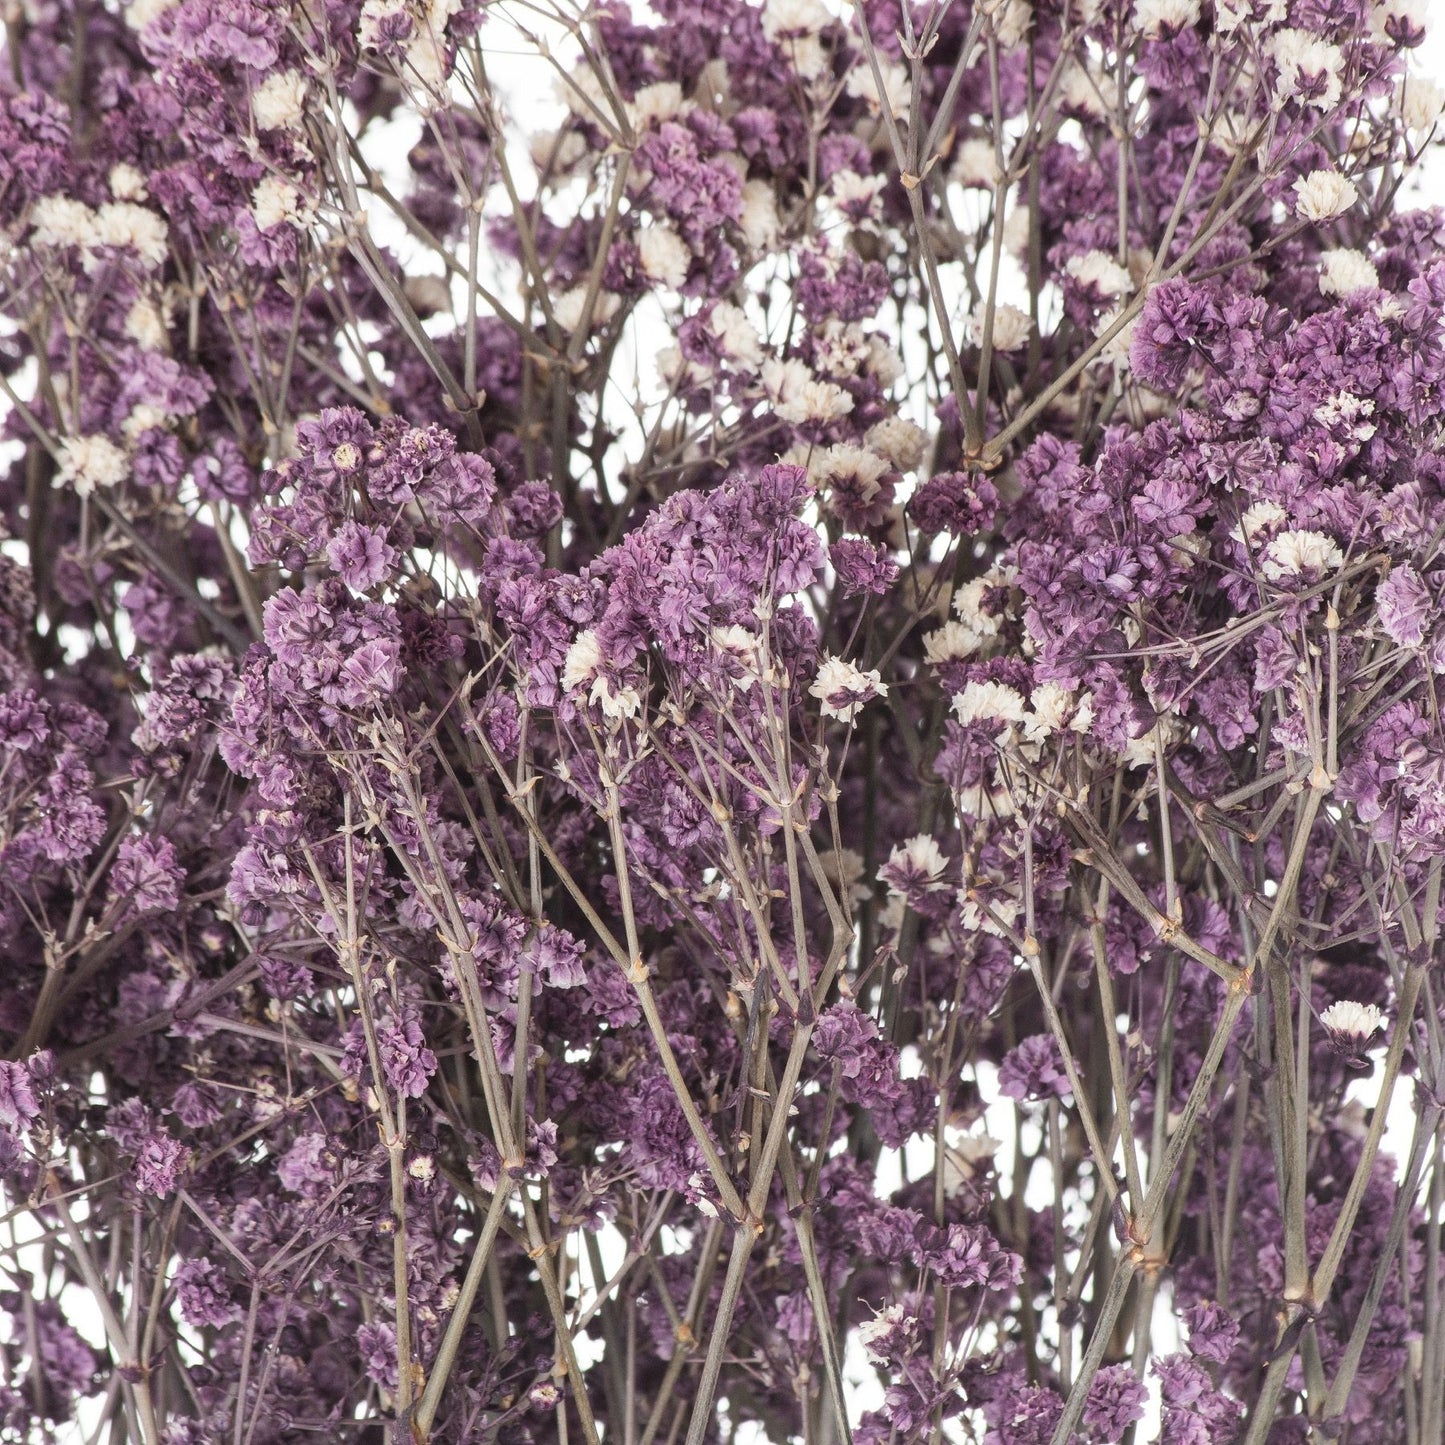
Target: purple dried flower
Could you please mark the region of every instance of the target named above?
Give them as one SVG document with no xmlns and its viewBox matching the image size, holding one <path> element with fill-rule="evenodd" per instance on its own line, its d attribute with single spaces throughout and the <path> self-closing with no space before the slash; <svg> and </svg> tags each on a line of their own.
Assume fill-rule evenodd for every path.
<svg viewBox="0 0 1445 1445">
<path fill-rule="evenodd" d="M 327 556 L 336 572 L 347 585 L 361 592 L 370 591 L 389 576 L 397 558 L 396 550 L 389 545 L 383 528 L 365 525 L 349 519 L 334 535 L 326 548 Z"/>
<path fill-rule="evenodd" d="M 1072 1089 L 1057 1042 L 1051 1033 L 1034 1035 L 1024 1040 L 1007 1054 L 999 1068 L 999 1089 L 1004 1096 L 1020 1100 L 1033 1100 L 1066 1096 Z"/>
<path fill-rule="evenodd" d="M 1429 589 L 1414 569 L 1407 564 L 1394 569 L 1376 590 L 1376 602 L 1381 628 L 1390 639 L 1401 647 L 1414 647 L 1420 644 L 1435 613 L 1435 606 Z"/>
<path fill-rule="evenodd" d="M 1240 1329 L 1238 1322 L 1222 1306 L 1206 1300 L 1184 1311 L 1183 1316 L 1189 1349 L 1196 1357 L 1221 1365 L 1227 1362 L 1239 1339 Z"/>
<path fill-rule="evenodd" d="M 398 1020 L 379 1023 L 377 1027 L 377 1044 L 388 1083 L 400 1093 L 415 1098 L 424 1094 L 437 1065 L 436 1055 L 425 1043 L 425 1034 L 420 1018 L 410 1010 L 406 1010 Z"/>
<path fill-rule="evenodd" d="M 0 1127 L 11 1133 L 20 1134 L 39 1114 L 39 1107 L 32 1088 L 28 1070 L 23 1064 L 0 1060 Z"/>
<path fill-rule="evenodd" d="M 169 839 L 162 837 L 127 838 L 121 845 L 110 874 L 111 892 L 116 901 L 126 912 L 139 914 L 172 911 L 177 907 L 185 877 L 184 871 L 177 865 L 175 847 Z"/>
<path fill-rule="evenodd" d="M 1101 1368 L 1090 1384 L 1083 1419 L 1094 1438 L 1109 1445 L 1120 1440 L 1130 1425 L 1143 1418 L 1147 1391 L 1130 1366 L 1125 1363 Z"/>
</svg>

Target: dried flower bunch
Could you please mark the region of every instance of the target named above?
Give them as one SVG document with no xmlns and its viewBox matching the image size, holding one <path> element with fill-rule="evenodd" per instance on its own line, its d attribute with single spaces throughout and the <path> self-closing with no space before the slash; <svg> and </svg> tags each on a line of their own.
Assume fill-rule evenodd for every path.
<svg viewBox="0 0 1445 1445">
<path fill-rule="evenodd" d="M 364 0 L 25 0 L 8 8 L 0 94 L 0 951 L 0 1438 L 192 1445 L 357 1441 L 676 1445 L 1360 1441 L 1436 1445 L 1445 1437 L 1445 1003 L 1437 970 L 1445 841 L 1445 216 L 1400 199 L 1443 103 L 1411 63 L 1424 32 L 1413 0 L 649 0 Z M 1388 1111 L 1413 1097 L 1413 1131 L 1398 1159 L 1381 1149 Z"/>
</svg>

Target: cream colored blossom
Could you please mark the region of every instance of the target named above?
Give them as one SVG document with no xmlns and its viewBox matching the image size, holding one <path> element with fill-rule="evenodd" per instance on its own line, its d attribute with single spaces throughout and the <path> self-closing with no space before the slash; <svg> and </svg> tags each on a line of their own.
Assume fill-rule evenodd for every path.
<svg viewBox="0 0 1445 1445">
<path fill-rule="evenodd" d="M 740 227 L 748 244 L 755 252 L 770 251 L 778 241 L 779 221 L 775 195 L 771 184 L 760 179 L 746 181 L 742 188 Z"/>
<path fill-rule="evenodd" d="M 102 434 L 64 439 L 60 445 L 56 486 L 71 486 L 82 497 L 91 495 L 97 487 L 112 488 L 124 481 L 130 472 L 129 462 L 124 451 Z"/>
<path fill-rule="evenodd" d="M 108 174 L 107 183 L 112 196 L 117 200 L 139 202 L 148 198 L 145 174 L 136 167 L 122 161 L 113 166 Z"/>
<path fill-rule="evenodd" d="M 1363 1042 L 1384 1028 L 1385 1020 L 1382 1012 L 1375 1004 L 1365 1004 L 1350 1000 L 1338 1000 L 1325 1009 L 1320 1016 L 1322 1024 L 1332 1033 Z"/>
<path fill-rule="evenodd" d="M 1410 75 L 1401 79 L 1398 92 L 1402 120 L 1409 129 L 1418 133 L 1426 132 L 1436 124 L 1445 106 L 1445 95 L 1435 83 L 1424 77 Z"/>
<path fill-rule="evenodd" d="M 977 723 L 993 723 L 1016 724 L 1023 722 L 1026 710 L 1023 697 L 1015 688 L 991 681 L 970 681 L 962 692 L 952 698 L 952 709 L 959 722 L 965 726 Z"/>
<path fill-rule="evenodd" d="M 595 630 L 587 629 L 580 633 L 569 647 L 564 660 L 562 682 L 563 690 L 570 693 L 576 691 L 591 680 L 601 666 L 602 660 L 601 648 Z"/>
<path fill-rule="evenodd" d="M 96 232 L 94 244 L 126 249 L 134 252 L 149 269 L 162 266 L 168 255 L 168 228 L 163 218 L 154 211 L 129 201 L 112 201 L 102 205 L 96 213 Z"/>
<path fill-rule="evenodd" d="M 59 194 L 40 197 L 34 204 L 31 211 L 32 239 L 38 244 L 55 248 L 84 247 L 94 244 L 97 232 L 95 212 L 83 202 Z"/>
<path fill-rule="evenodd" d="M 1067 275 L 1079 282 L 1081 286 L 1091 288 L 1104 297 L 1116 297 L 1132 291 L 1132 281 L 1129 271 L 1103 250 L 1092 251 L 1070 257 L 1064 268 Z"/>
<path fill-rule="evenodd" d="M 639 89 L 633 101 L 627 106 L 628 116 L 634 128 L 645 129 L 672 119 L 683 110 L 684 100 L 680 83 L 667 81 L 656 83 Z"/>
<path fill-rule="evenodd" d="M 1156 39 L 1166 33 L 1176 33 L 1191 28 L 1198 23 L 1201 12 L 1200 0 L 1136 0 L 1133 11 L 1133 22 L 1138 31 L 1148 39 Z"/>
<path fill-rule="evenodd" d="M 878 75 L 874 74 L 873 64 L 865 57 L 861 57 L 849 73 L 845 85 L 847 93 L 854 98 L 863 100 L 875 113 L 882 109 L 878 82 L 880 75 L 890 114 L 896 119 L 908 114 L 911 100 L 911 86 L 908 68 L 898 61 L 878 55 Z"/>
<path fill-rule="evenodd" d="M 906 894 L 909 890 L 899 883 L 911 883 L 927 891 L 935 891 L 947 886 L 941 879 L 950 861 L 930 834 L 919 834 L 892 849 L 883 873 L 890 893 Z"/>
<path fill-rule="evenodd" d="M 580 284 L 555 297 L 552 302 L 553 314 L 559 326 L 570 332 L 574 331 L 581 325 L 588 295 L 588 287 Z M 615 315 L 620 305 L 620 299 L 615 293 L 600 289 L 595 299 L 591 316 L 591 323 L 594 327 L 603 325 Z"/>
<path fill-rule="evenodd" d="M 164 312 L 146 297 L 137 297 L 128 310 L 124 325 L 125 334 L 144 350 L 160 350 L 164 348 L 167 335 L 167 327 Z"/>
<path fill-rule="evenodd" d="M 1297 213 L 1306 220 L 1317 222 L 1325 221 L 1342 214 L 1353 207 L 1358 197 L 1357 189 L 1351 181 L 1334 171 L 1320 169 L 1299 178 L 1294 184 Z"/>
<path fill-rule="evenodd" d="M 870 450 L 885 458 L 901 471 L 912 471 L 920 466 L 926 453 L 928 441 L 927 433 L 912 421 L 897 415 L 890 415 L 870 428 L 865 435 L 865 443 Z"/>
<path fill-rule="evenodd" d="M 796 359 L 785 361 L 770 357 L 761 368 L 763 385 L 778 417 L 794 425 L 834 420 L 851 412 L 854 404 L 852 396 L 834 384 L 815 378 L 804 364 Z"/>
<path fill-rule="evenodd" d="M 830 654 L 826 655 L 809 690 L 809 694 L 820 701 L 822 714 L 850 724 L 865 703 L 873 698 L 887 696 L 888 690 L 877 670 L 861 670 L 851 662 Z"/>
<path fill-rule="evenodd" d="M 996 146 L 992 140 L 974 136 L 957 146 L 950 169 L 953 179 L 966 188 L 980 188 L 993 189 L 1000 177 Z"/>
<path fill-rule="evenodd" d="M 1252 504 L 1243 514 L 1239 524 L 1230 533 L 1237 541 L 1254 543 L 1262 533 L 1273 529 L 1287 522 L 1287 513 L 1282 506 L 1272 500 L 1264 500 Z"/>
<path fill-rule="evenodd" d="M 755 368 L 760 365 L 763 358 L 761 342 L 758 332 L 741 308 L 727 301 L 719 301 L 714 306 L 708 318 L 708 328 L 717 339 L 725 356 L 746 367 Z"/>
<path fill-rule="evenodd" d="M 950 619 L 939 628 L 926 634 L 924 638 L 925 661 L 931 666 L 938 667 L 950 662 L 962 660 L 977 653 L 985 640 L 981 635 L 957 620 Z"/>
<path fill-rule="evenodd" d="M 989 19 L 998 44 L 1005 49 L 1010 49 L 1022 44 L 1033 22 L 1033 6 L 1026 0 L 980 0 L 979 8 Z"/>
<path fill-rule="evenodd" d="M 1262 569 L 1266 578 L 1277 582 L 1309 571 L 1326 572 L 1337 569 L 1343 562 L 1343 554 L 1337 542 L 1326 534 L 1312 530 L 1294 530 L 1281 533 L 1270 542 L 1264 553 Z"/>
<path fill-rule="evenodd" d="M 123 8 L 123 12 L 127 25 L 137 32 L 141 32 L 155 20 L 178 4 L 180 0 L 133 0 Z"/>
<path fill-rule="evenodd" d="M 1271 40 L 1271 49 L 1278 72 L 1276 103 L 1282 104 L 1303 94 L 1306 81 L 1310 88 L 1306 104 L 1321 111 L 1331 111 L 1341 99 L 1344 55 L 1340 47 L 1311 32 L 1293 28 L 1277 31 Z"/>
<path fill-rule="evenodd" d="M 1379 284 L 1378 274 L 1374 265 L 1361 251 L 1347 248 L 1339 248 L 1322 252 L 1319 286 L 1321 293 L 1327 296 L 1347 297 L 1360 291 L 1377 288 Z"/>
<path fill-rule="evenodd" d="M 292 68 L 270 74 L 252 94 L 251 100 L 253 120 L 259 130 L 290 130 L 298 128 L 304 117 L 307 92 L 307 81 L 301 73 Z"/>
<path fill-rule="evenodd" d="M 684 284 L 692 259 L 692 253 L 679 235 L 671 228 L 659 225 L 649 225 L 642 228 L 637 237 L 641 269 L 649 279 L 675 290 Z"/>
<path fill-rule="evenodd" d="M 578 635 L 569 648 L 564 660 L 562 683 L 565 692 L 576 693 L 589 684 L 588 702 L 600 707 L 605 717 L 612 720 L 635 717 L 640 709 L 642 699 L 633 687 L 616 688 L 601 670 L 603 659 L 595 630 L 587 629 Z"/>
<path fill-rule="evenodd" d="M 305 203 L 297 187 L 279 175 L 266 175 L 255 187 L 252 194 L 252 212 L 258 230 L 265 232 L 284 224 L 299 228 L 303 227 L 311 217 L 310 207 Z"/>
<path fill-rule="evenodd" d="M 1031 318 L 1018 308 L 1006 302 L 994 305 L 990 340 L 994 351 L 1007 353 L 1021 349 L 1027 342 L 1033 327 Z M 982 345 L 988 316 L 988 302 L 980 302 L 970 317 L 969 334 L 975 345 Z"/>
</svg>

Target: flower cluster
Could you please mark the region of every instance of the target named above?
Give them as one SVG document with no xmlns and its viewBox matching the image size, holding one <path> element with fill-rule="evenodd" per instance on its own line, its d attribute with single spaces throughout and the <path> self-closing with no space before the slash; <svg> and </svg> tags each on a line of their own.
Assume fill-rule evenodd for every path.
<svg viewBox="0 0 1445 1445">
<path fill-rule="evenodd" d="M 1424 29 L 1410 0 L 956 0 L 658 0 L 521 14 L 469 0 L 129 0 L 107 7 L 46 0 L 6 17 L 0 138 L 0 1211 L 19 1225 L 0 1253 L 0 1437 L 40 1445 L 75 1423 L 146 1445 L 392 1434 L 419 1442 L 830 1440 L 872 1445 L 1160 1440 L 1440 1439 L 1445 1418 L 1439 1151 L 1445 1080 L 1438 960 L 1445 847 L 1445 463 L 1445 216 L 1398 200 L 1445 103 L 1413 63 Z M 1382 1122 L 1414 1090 L 1414 1139 L 1392 1160 Z"/>
</svg>

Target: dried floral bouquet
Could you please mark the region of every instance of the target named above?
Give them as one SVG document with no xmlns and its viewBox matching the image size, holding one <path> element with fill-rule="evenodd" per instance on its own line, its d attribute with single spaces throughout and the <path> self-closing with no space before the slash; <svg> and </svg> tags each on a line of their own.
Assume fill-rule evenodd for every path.
<svg viewBox="0 0 1445 1445">
<path fill-rule="evenodd" d="M 1445 216 L 1406 194 L 1443 104 L 1411 58 L 1424 36 L 1414 0 L 596 0 L 11 0 L 0 75 L 0 1440 L 189 1445 L 391 1440 L 401 1445 L 1062 1445 L 1066 1442 L 1437 1445 L 1445 1438 L 1445 1005 L 1438 968 L 1445 831 Z"/>
</svg>

